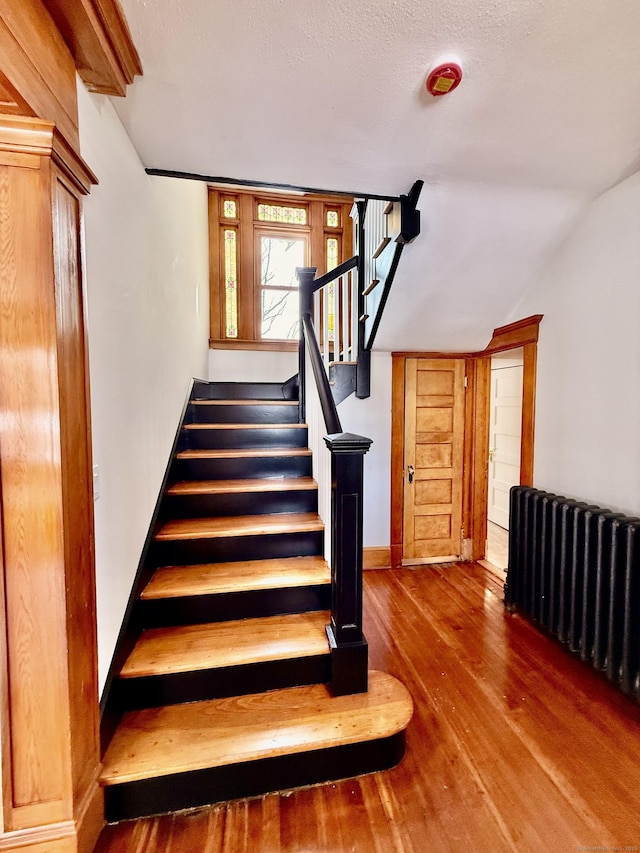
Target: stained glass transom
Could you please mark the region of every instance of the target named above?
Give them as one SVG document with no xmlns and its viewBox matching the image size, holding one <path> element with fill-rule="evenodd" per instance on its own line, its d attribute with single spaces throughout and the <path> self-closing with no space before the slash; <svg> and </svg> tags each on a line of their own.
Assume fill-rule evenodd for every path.
<svg viewBox="0 0 640 853">
<path fill-rule="evenodd" d="M 302 225 L 307 225 L 307 209 L 303 207 L 293 207 L 260 203 L 258 206 L 258 221 Z"/>
<path fill-rule="evenodd" d="M 339 227 L 339 214 L 337 210 L 328 210 L 326 214 L 326 223 L 327 227 Z"/>
<path fill-rule="evenodd" d="M 238 338 L 237 269 L 237 235 L 235 230 L 224 229 L 224 263 L 225 285 L 225 334 L 227 338 Z"/>
</svg>

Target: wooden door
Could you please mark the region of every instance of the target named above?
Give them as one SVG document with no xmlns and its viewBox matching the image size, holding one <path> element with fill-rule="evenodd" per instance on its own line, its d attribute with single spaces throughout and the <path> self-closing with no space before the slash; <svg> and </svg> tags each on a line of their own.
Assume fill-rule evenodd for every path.
<svg viewBox="0 0 640 853">
<path fill-rule="evenodd" d="M 488 481 L 488 520 L 506 529 L 509 527 L 509 493 L 511 486 L 520 484 L 520 468 L 522 416 L 523 368 L 522 363 L 516 364 L 493 359 L 491 375 L 490 422 Z"/>
<path fill-rule="evenodd" d="M 405 362 L 404 497 L 403 541 L 402 564 L 433 562 L 459 558 L 461 551 L 462 499 L 464 432 L 465 363 L 463 359 L 429 359 L 407 358 Z"/>
</svg>

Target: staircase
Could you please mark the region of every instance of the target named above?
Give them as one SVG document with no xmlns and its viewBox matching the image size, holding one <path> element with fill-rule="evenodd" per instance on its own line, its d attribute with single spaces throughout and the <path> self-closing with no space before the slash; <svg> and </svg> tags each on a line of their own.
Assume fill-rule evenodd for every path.
<svg viewBox="0 0 640 853">
<path fill-rule="evenodd" d="M 105 692 L 103 723 L 104 754 L 102 780 L 108 821 L 116 821 L 352 776 L 394 766 L 404 753 L 404 732 L 412 713 L 411 697 L 400 683 L 385 673 L 369 672 L 367 692 L 335 696 L 334 660 L 326 628 L 331 619 L 331 574 L 323 555 L 324 535 L 305 424 L 298 424 L 299 405 L 289 385 L 210 383 L 195 383 L 178 437 Z"/>
</svg>

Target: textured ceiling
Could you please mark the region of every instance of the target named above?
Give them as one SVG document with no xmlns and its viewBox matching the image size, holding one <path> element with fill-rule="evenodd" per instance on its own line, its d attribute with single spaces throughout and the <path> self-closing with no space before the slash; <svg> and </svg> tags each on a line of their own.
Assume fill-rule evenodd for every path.
<svg viewBox="0 0 640 853">
<path fill-rule="evenodd" d="M 588 201 L 640 167 L 640 61 L 640 3 L 636 0 L 448 0 L 385 0 L 121 0 L 146 72 L 116 106 L 146 167 L 339 190 L 395 194 L 406 192 L 417 177 L 426 181 L 420 203 L 425 231 L 407 250 L 376 344 L 388 348 L 483 347 L 493 327 L 510 319 L 522 296 Z M 442 53 L 459 55 L 465 75 L 459 89 L 436 100 L 423 90 L 426 70 Z"/>
</svg>

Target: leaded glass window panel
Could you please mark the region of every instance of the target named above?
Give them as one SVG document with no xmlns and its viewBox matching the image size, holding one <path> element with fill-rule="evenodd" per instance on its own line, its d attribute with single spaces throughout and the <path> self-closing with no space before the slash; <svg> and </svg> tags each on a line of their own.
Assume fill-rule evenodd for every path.
<svg viewBox="0 0 640 853">
<path fill-rule="evenodd" d="M 259 221 L 297 225 L 307 225 L 307 209 L 304 207 L 299 207 L 271 204 L 259 203 L 257 217 Z"/>
<path fill-rule="evenodd" d="M 224 199 L 223 204 L 223 214 L 224 218 L 230 218 L 234 219 L 237 218 L 237 203 L 235 199 Z"/>
<path fill-rule="evenodd" d="M 338 266 L 339 250 L 339 242 L 337 238 L 333 237 L 329 237 L 326 241 L 326 270 L 329 271 Z"/>
<path fill-rule="evenodd" d="M 339 227 L 339 214 L 337 210 L 327 210 L 326 215 L 326 223 L 327 227 L 332 227 L 336 228 Z"/>
<path fill-rule="evenodd" d="M 225 334 L 227 338 L 238 338 L 238 305 L 237 292 L 238 288 L 237 271 L 237 234 L 235 229 L 225 229 L 223 238 L 224 246 L 224 265 L 225 307 Z"/>
</svg>

